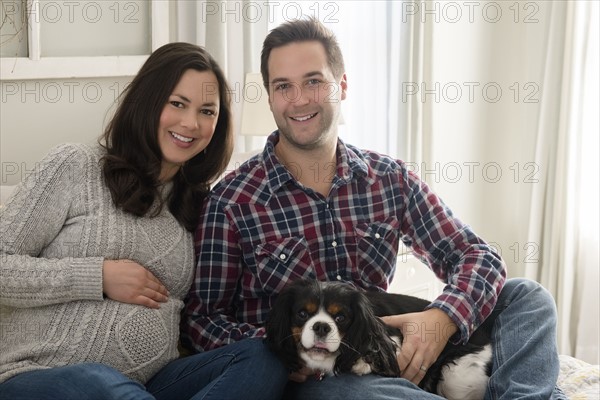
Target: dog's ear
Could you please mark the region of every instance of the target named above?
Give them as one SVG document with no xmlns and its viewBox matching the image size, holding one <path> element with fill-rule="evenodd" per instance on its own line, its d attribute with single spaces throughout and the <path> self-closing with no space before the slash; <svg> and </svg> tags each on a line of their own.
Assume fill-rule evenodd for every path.
<svg viewBox="0 0 600 400">
<path fill-rule="evenodd" d="M 301 366 L 298 354 L 297 345 L 295 341 L 291 330 L 293 313 L 292 309 L 298 292 L 298 285 L 291 285 L 284 289 L 277 298 L 273 307 L 270 311 L 265 326 L 266 336 L 265 340 L 269 347 L 283 362 L 288 369 L 293 370 L 298 370 Z"/>
<path fill-rule="evenodd" d="M 353 314 L 352 322 L 343 339 L 344 344 L 341 348 L 342 352 L 337 358 L 335 368 L 336 372 L 348 372 L 360 357 L 370 364 L 374 373 L 386 376 L 399 376 L 400 372 L 396 356 L 396 347 L 395 343 L 388 334 L 384 323 L 375 316 L 369 300 L 362 292 L 357 291 L 352 294 L 351 302 Z"/>
<path fill-rule="evenodd" d="M 352 312 L 352 319 L 351 323 L 348 327 L 342 340 L 344 344 L 340 347 L 341 353 L 337 358 L 335 368 L 336 372 L 348 372 L 359 358 L 363 357 L 368 353 L 372 351 L 371 335 L 373 326 L 376 325 L 376 320 L 369 302 L 361 292 L 353 290 L 349 295 L 349 300 Z"/>
</svg>

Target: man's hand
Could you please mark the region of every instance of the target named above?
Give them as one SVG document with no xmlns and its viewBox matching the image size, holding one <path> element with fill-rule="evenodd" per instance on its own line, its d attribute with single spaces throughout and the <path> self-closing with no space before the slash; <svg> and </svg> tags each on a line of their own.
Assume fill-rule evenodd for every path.
<svg viewBox="0 0 600 400">
<path fill-rule="evenodd" d="M 129 260 L 105 260 L 103 263 L 103 291 L 106 296 L 114 300 L 125 303 L 136 304 L 156 309 L 160 308 L 159 302 L 166 302 L 168 299 L 168 292 L 165 286 L 148 270 L 136 262 Z"/>
<path fill-rule="evenodd" d="M 450 338 L 458 329 L 448 315 L 439 309 L 433 308 L 422 312 L 382 317 L 382 319 L 386 324 L 400 329 L 404 335 L 404 339 L 398 359 L 399 368 L 402 372 L 401 377 L 407 379 L 415 384 L 419 384 L 430 366 L 435 362 Z"/>
</svg>

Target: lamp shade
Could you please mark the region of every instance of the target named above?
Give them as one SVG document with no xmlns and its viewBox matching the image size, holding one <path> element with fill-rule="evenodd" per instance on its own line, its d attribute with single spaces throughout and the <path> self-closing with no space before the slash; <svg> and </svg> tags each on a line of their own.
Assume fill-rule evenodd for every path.
<svg viewBox="0 0 600 400">
<path fill-rule="evenodd" d="M 269 107 L 267 90 L 263 85 L 261 73 L 246 73 L 245 84 L 243 90 L 242 118 L 241 125 L 240 134 L 246 136 L 266 136 L 273 132 L 277 127 L 274 119 Z"/>
</svg>

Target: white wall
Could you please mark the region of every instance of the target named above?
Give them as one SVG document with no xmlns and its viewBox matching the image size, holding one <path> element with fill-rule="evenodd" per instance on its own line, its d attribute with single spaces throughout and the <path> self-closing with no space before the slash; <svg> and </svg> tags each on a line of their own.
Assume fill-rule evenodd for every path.
<svg viewBox="0 0 600 400">
<path fill-rule="evenodd" d="M 0 124 L 0 152 L 1 168 L 0 185 L 12 185 L 22 181 L 23 177 L 32 172 L 37 162 L 55 145 L 66 142 L 91 143 L 96 142 L 111 114 L 117 95 L 131 79 L 126 77 L 107 78 L 51 80 L 1 81 Z"/>
</svg>

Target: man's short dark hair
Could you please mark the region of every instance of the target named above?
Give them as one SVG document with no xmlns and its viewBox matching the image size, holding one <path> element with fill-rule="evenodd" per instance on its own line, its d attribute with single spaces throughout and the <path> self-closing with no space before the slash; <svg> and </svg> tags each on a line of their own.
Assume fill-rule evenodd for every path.
<svg viewBox="0 0 600 400">
<path fill-rule="evenodd" d="M 269 78 L 268 63 L 271 52 L 274 48 L 281 47 L 291 43 L 311 41 L 319 41 L 323 46 L 327 56 L 328 64 L 331 69 L 336 80 L 342 77 L 345 71 L 343 56 L 335 35 L 319 21 L 315 18 L 309 18 L 289 21 L 284 23 L 271 31 L 264 40 L 261 56 L 261 72 L 264 85 L 268 90 Z"/>
</svg>

